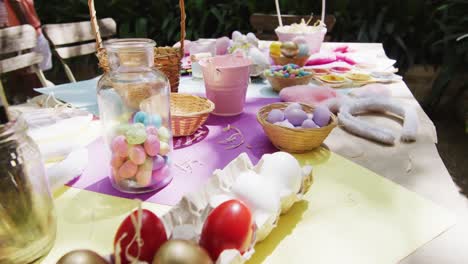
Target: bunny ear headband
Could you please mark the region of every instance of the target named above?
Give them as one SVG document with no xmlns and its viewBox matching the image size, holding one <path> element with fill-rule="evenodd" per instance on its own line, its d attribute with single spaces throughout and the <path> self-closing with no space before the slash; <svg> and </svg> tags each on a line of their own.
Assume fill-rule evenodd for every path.
<svg viewBox="0 0 468 264">
<path fill-rule="evenodd" d="M 400 139 L 405 142 L 415 141 L 418 128 L 418 119 L 416 111 L 412 108 L 408 107 L 404 107 L 392 100 L 384 97 L 373 97 L 353 99 L 346 97 L 344 98 L 336 98 L 327 100 L 323 103 L 333 112 L 337 112 L 339 109 L 338 119 L 340 124 L 348 131 L 359 136 L 389 145 L 393 145 L 396 137 L 395 132 L 385 128 L 377 127 L 354 116 L 366 112 L 375 112 L 384 113 L 388 112 L 399 116 L 404 120 L 403 127 Z"/>
</svg>

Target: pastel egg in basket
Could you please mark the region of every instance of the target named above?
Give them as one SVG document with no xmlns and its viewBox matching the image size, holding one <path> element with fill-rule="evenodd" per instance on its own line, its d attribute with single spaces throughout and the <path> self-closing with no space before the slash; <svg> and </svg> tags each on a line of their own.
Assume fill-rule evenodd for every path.
<svg viewBox="0 0 468 264">
<path fill-rule="evenodd" d="M 337 125 L 337 117 L 322 106 L 316 107 L 306 104 L 282 102 L 267 105 L 261 108 L 257 114 L 257 120 L 262 126 L 264 131 L 274 146 L 283 151 L 294 153 L 304 153 L 319 147 L 331 132 Z M 280 116 L 282 112 L 284 116 Z M 320 122 L 320 125 L 315 124 Z"/>
</svg>

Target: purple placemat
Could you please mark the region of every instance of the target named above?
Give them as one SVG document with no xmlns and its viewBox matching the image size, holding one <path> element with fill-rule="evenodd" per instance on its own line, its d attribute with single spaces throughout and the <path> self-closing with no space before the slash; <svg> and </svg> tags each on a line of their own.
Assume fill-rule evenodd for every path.
<svg viewBox="0 0 468 264">
<path fill-rule="evenodd" d="M 89 145 L 89 165 L 81 176 L 67 184 L 73 187 L 130 199 L 137 198 L 145 201 L 168 205 L 175 205 L 185 193 L 195 191 L 205 183 L 215 169 L 223 168 L 233 159 L 243 152 L 247 153 L 254 164 L 259 160 L 264 153 L 270 153 L 276 150 L 265 135 L 261 126 L 256 120 L 256 114 L 260 107 L 280 100 L 279 98 L 248 98 L 242 115 L 231 117 L 222 117 L 211 115 L 205 125 L 201 128 L 191 137 L 174 138 L 174 146 L 175 150 L 172 156 L 173 165 L 171 169 L 173 180 L 167 187 L 157 192 L 136 195 L 119 192 L 113 188 L 108 177 L 110 168 L 109 164 L 110 154 L 101 138 Z M 223 132 L 223 128 L 230 124 L 241 130 L 246 142 L 238 148 L 227 150 L 225 145 L 218 143 L 231 135 L 234 131 Z M 188 161 L 192 161 L 190 168 L 181 168 L 175 164 L 183 164 Z"/>
</svg>

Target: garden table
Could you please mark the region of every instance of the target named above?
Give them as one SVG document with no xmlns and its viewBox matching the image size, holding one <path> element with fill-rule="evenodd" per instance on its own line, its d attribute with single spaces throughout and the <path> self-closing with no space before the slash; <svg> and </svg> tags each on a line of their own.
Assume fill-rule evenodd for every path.
<svg viewBox="0 0 468 264">
<path fill-rule="evenodd" d="M 420 127 L 417 141 L 413 143 L 402 143 L 398 141 L 394 146 L 384 146 L 352 135 L 337 126 L 326 140 L 325 145 L 332 151 L 411 190 L 456 214 L 457 222 L 454 226 L 401 261 L 405 264 L 468 263 L 468 200 L 459 193 L 459 189 L 452 180 L 439 155 L 436 147 L 437 139 L 436 131 L 432 122 L 422 109 L 404 82 L 389 84 L 394 98 L 403 104 L 412 105 L 417 109 L 420 122 Z M 40 91 L 47 94 L 53 91 L 58 98 L 67 100 L 67 95 L 61 94 L 65 90 L 75 89 L 73 93 L 75 97 L 79 94 L 81 106 L 95 112 L 96 106 L 93 97 L 95 80 L 84 82 L 49 88 Z M 135 205 L 132 201 L 124 202 L 114 200 L 120 205 L 113 208 L 111 204 L 100 212 L 94 212 L 90 215 L 80 215 L 84 219 L 93 218 L 106 219 L 130 210 Z M 271 89 L 267 83 L 250 84 L 247 97 L 256 97 L 273 98 L 278 96 Z M 180 82 L 179 92 L 204 93 L 203 81 L 183 77 Z M 69 196 L 73 199 L 82 199 L 79 203 L 97 203 L 89 197 L 80 197 L 79 192 L 73 188 L 64 188 L 55 192 L 55 197 Z M 401 130 L 401 122 L 390 119 L 371 116 L 362 117 L 397 131 Z M 375 43 L 350 43 L 351 47 L 368 50 L 385 56 L 382 45 Z M 158 204 L 146 204 L 157 213 L 163 213 L 170 209 L 170 206 Z M 69 212 L 75 208 L 62 207 L 57 208 L 60 213 Z M 57 238 L 62 239 L 64 234 L 59 233 Z M 58 256 L 48 256 L 47 261 Z M 332 42 L 323 45 L 334 45 Z M 106 231 L 112 234 L 112 229 Z M 93 237 L 99 241 L 100 237 Z"/>
</svg>

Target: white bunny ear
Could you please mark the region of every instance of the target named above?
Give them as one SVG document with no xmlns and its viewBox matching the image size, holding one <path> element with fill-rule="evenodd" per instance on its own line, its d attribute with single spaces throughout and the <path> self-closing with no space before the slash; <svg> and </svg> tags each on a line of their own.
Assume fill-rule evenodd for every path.
<svg viewBox="0 0 468 264">
<path fill-rule="evenodd" d="M 416 140 L 416 136 L 418 131 L 419 122 L 416 110 L 415 109 L 411 107 L 407 107 L 405 110 L 405 114 L 404 118 L 405 118 L 401 136 L 401 141 L 407 142 L 414 141 Z"/>
<path fill-rule="evenodd" d="M 342 106 L 338 115 L 338 119 L 345 129 L 354 134 L 363 137 L 383 143 L 393 145 L 396 137 L 392 131 L 384 128 L 374 127 L 368 123 L 353 116 L 355 114 L 367 111 L 389 112 L 400 116 L 404 119 L 404 123 L 401 138 L 402 141 L 415 141 L 418 127 L 418 121 L 417 114 L 413 108 L 405 108 L 400 105 L 385 98 L 371 97 L 372 98 L 358 99 L 354 100 L 350 103 L 347 103 Z"/>
</svg>

